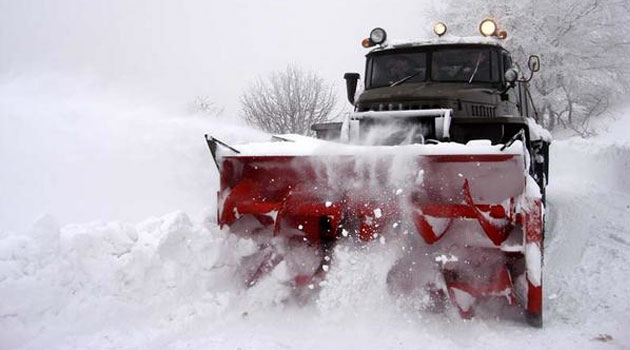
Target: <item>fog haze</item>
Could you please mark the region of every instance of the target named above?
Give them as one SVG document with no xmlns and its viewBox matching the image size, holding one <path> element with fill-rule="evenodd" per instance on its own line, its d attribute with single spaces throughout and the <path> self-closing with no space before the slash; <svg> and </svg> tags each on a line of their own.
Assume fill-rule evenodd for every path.
<svg viewBox="0 0 630 350">
<path fill-rule="evenodd" d="M 395 37 L 417 37 L 425 34 L 432 24 L 426 20 L 426 9 L 422 2 L 401 0 L 384 3 L 379 1 L 297 1 L 281 0 L 264 2 L 254 1 L 122 1 L 90 2 L 74 0 L 56 1 L 4 1 L 0 4 L 0 75 L 4 78 L 39 72 L 58 72 L 91 77 L 108 86 L 126 88 L 163 101 L 182 104 L 201 94 L 227 107 L 226 113 L 238 113 L 238 97 L 250 81 L 292 63 L 318 72 L 326 79 L 336 84 L 339 94 L 343 96 L 342 74 L 347 71 L 362 71 L 364 50 L 359 43 L 374 26 L 383 26 Z"/>
</svg>

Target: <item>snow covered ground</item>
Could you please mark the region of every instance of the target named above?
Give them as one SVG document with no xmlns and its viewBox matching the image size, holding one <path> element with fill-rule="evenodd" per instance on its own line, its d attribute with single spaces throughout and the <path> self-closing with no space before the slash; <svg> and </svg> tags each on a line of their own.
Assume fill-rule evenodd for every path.
<svg viewBox="0 0 630 350">
<path fill-rule="evenodd" d="M 455 316 L 417 313 L 407 301 L 394 299 L 386 292 L 385 277 L 393 259 L 387 246 L 376 243 L 362 251 L 340 246 L 335 250 L 334 265 L 316 301 L 302 307 L 281 302 L 289 291 L 274 274 L 248 291 L 233 283 L 231 263 L 253 248 L 251 242 L 227 236 L 213 225 L 214 199 L 217 177 L 201 136 L 208 131 L 229 141 L 242 141 L 262 135 L 227 119 L 214 120 L 137 106 L 132 101 L 90 94 L 91 84 L 81 93 L 35 88 L 40 82 L 0 83 L 0 330 L 0 349 L 343 349 L 352 348 L 385 349 L 500 348 L 505 349 L 630 348 L 630 264 L 630 193 L 630 143 L 627 138 L 614 141 L 601 137 L 591 140 L 569 139 L 552 144 L 545 261 L 545 328 L 535 330 L 522 324 L 491 319 L 464 321 Z"/>
</svg>

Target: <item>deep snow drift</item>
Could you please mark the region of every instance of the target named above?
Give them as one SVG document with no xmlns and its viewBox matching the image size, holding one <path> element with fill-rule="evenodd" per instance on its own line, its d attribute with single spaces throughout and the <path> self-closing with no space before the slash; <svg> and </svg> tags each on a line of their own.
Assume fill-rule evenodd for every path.
<svg viewBox="0 0 630 350">
<path fill-rule="evenodd" d="M 0 229 L 25 230 L 39 215 L 52 214 L 63 223 L 82 222 L 94 220 L 123 220 L 136 222 L 152 215 L 162 215 L 175 210 L 184 210 L 192 216 L 199 216 L 198 211 L 215 198 L 213 184 L 217 177 L 216 171 L 208 165 L 208 150 L 202 134 L 208 132 L 233 142 L 242 142 L 267 136 L 262 133 L 240 125 L 227 117 L 213 117 L 188 113 L 188 101 L 182 101 L 181 106 L 172 106 L 137 96 L 117 86 L 107 85 L 97 79 L 82 79 L 50 74 L 37 76 L 26 76 L 4 81 L 0 78 L 0 190 Z"/>
<path fill-rule="evenodd" d="M 626 225 L 630 214 L 630 176 L 630 143 L 605 139 L 556 141 L 552 146 L 545 259 L 545 327 L 541 330 L 501 320 L 461 320 L 455 315 L 417 313 L 413 300 L 395 300 L 387 292 L 384 279 L 394 259 L 393 246 L 376 241 L 362 249 L 341 245 L 335 249 L 334 264 L 317 299 L 302 307 L 282 302 L 289 291 L 283 284 L 280 270 L 249 290 L 243 290 L 232 280 L 234 262 L 254 248 L 251 241 L 229 237 L 214 226 L 214 195 L 217 173 L 203 142 L 203 132 L 211 131 L 229 141 L 242 141 L 262 135 L 228 120 L 213 120 L 143 109 L 100 97 L 71 94 L 60 100 L 46 91 L 34 91 L 29 84 L 6 83 L 0 86 L 0 153 L 2 197 L 0 215 L 0 349 L 80 348 L 213 349 L 429 348 L 630 348 L 627 324 L 630 319 L 630 228 Z M 43 212 L 50 212 L 25 229 L 23 223 Z M 97 219 L 100 212 L 104 220 L 72 225 L 67 222 Z M 186 211 L 173 211 L 178 206 Z"/>
</svg>

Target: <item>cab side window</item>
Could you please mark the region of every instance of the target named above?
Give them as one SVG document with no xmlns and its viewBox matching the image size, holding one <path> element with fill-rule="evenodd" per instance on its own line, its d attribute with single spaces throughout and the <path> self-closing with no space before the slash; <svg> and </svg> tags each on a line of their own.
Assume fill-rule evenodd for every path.
<svg viewBox="0 0 630 350">
<path fill-rule="evenodd" d="M 510 56 L 506 53 L 503 53 L 503 72 L 507 71 L 508 69 L 512 67 L 512 60 Z"/>
<path fill-rule="evenodd" d="M 490 61 L 491 65 L 490 71 L 491 77 L 491 81 L 500 81 L 503 74 L 499 74 L 500 71 L 499 54 L 496 50 L 491 50 L 491 57 Z"/>
</svg>

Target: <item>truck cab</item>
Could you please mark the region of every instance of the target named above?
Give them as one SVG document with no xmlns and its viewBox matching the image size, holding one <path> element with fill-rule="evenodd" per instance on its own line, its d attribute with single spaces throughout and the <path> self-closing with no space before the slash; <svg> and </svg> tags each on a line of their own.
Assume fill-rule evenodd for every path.
<svg viewBox="0 0 630 350">
<path fill-rule="evenodd" d="M 515 101 L 510 101 L 508 95 L 501 94 L 506 84 L 504 74 L 512 65 L 509 53 L 498 45 L 477 43 L 473 44 L 451 43 L 438 43 L 395 45 L 382 49 L 376 49 L 367 55 L 364 84 L 365 89 L 356 102 L 356 110 L 360 112 L 369 111 L 407 110 L 437 108 L 453 108 L 453 117 L 462 116 L 490 117 L 513 114 L 515 107 Z"/>
<path fill-rule="evenodd" d="M 519 138 L 523 140 L 534 160 L 530 169 L 543 190 L 548 178 L 548 149 L 550 141 L 550 135 L 537 124 L 538 116 L 527 85 L 541 65 L 537 56 L 530 56 L 528 64 L 529 74 L 522 72 L 514 63 L 509 51 L 502 46 L 502 39 L 508 34 L 497 30 L 495 25 L 495 33 L 478 37 L 458 37 L 439 35 L 437 39 L 421 41 L 388 41 L 384 30 L 376 27 L 362 45 L 370 50 L 366 55 L 366 63 L 362 81 L 363 89 L 357 95 L 357 88 L 361 76 L 357 73 L 345 73 L 348 100 L 353 106 L 354 111 L 349 117 L 351 128 L 354 121 L 356 143 L 373 142 L 375 134 L 383 134 L 381 138 L 376 137 L 378 143 L 392 145 L 404 142 L 421 143 L 456 142 L 465 144 L 474 140 L 486 140 L 494 144 L 508 144 Z M 313 124 L 312 129 L 320 139 L 343 140 L 344 122 Z M 446 116 L 448 120 L 447 133 L 441 127 Z M 409 137 L 409 130 L 413 130 L 413 135 Z"/>
</svg>

